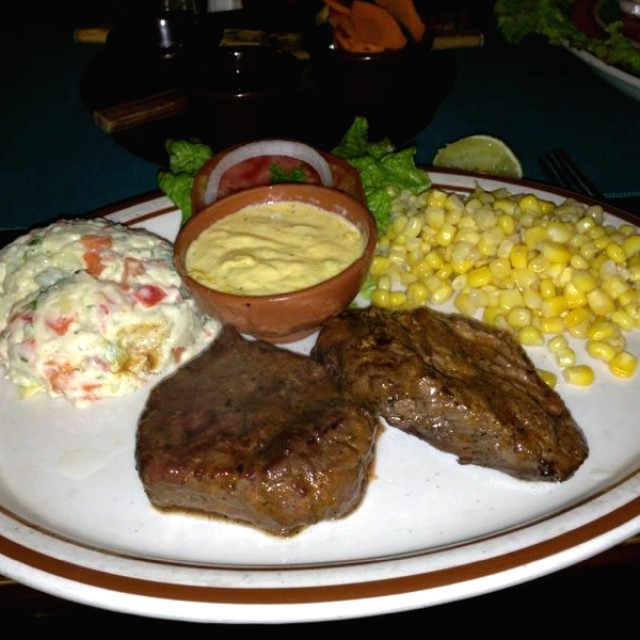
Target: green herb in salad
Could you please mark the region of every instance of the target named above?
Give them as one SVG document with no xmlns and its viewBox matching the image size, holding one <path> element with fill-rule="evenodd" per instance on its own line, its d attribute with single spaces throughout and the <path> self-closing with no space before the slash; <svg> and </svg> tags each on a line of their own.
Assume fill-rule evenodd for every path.
<svg viewBox="0 0 640 640">
<path fill-rule="evenodd" d="M 302 167 L 297 167 L 288 172 L 284 169 L 280 163 L 273 163 L 270 167 L 270 181 L 272 184 L 298 182 L 306 182 L 308 175 Z"/>
<path fill-rule="evenodd" d="M 518 44 L 527 36 L 535 34 L 545 37 L 551 45 L 568 45 L 574 48 L 587 51 L 607 64 L 615 66 L 640 77 L 640 52 L 622 32 L 622 18 L 618 2 L 614 0 L 604 0 L 597 8 L 603 29 L 603 37 L 590 37 L 575 24 L 571 17 L 576 0 L 497 0 L 494 6 L 494 12 L 498 29 L 509 43 Z"/>
<path fill-rule="evenodd" d="M 338 145 L 332 150 L 333 154 L 344 159 L 358 169 L 364 188 L 368 206 L 375 218 L 379 232 L 384 234 L 390 221 L 392 201 L 400 192 L 407 189 L 417 194 L 427 190 L 431 185 L 431 181 L 427 173 L 415 165 L 415 147 L 408 147 L 398 151 L 388 138 L 375 142 L 369 140 L 369 124 L 367 119 L 359 116 L 355 120 Z"/>
</svg>

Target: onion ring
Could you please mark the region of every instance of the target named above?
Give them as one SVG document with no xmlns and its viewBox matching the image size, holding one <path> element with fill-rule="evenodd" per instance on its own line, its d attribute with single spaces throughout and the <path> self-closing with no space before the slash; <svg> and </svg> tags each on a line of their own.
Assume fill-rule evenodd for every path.
<svg viewBox="0 0 640 640">
<path fill-rule="evenodd" d="M 223 157 L 211 172 L 204 195 L 204 206 L 216 201 L 221 179 L 225 172 L 237 164 L 255 157 L 270 155 L 278 155 L 292 157 L 304 162 L 313 168 L 318 175 L 324 187 L 333 187 L 333 177 L 330 165 L 322 154 L 309 145 L 300 142 L 274 139 L 276 140 L 263 140 L 249 143 L 236 147 Z"/>
</svg>

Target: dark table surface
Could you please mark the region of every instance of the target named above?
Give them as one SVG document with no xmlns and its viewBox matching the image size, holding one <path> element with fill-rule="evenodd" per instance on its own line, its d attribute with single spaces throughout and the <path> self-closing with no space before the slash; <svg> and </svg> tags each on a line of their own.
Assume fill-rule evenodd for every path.
<svg viewBox="0 0 640 640">
<path fill-rule="evenodd" d="M 4 86 L 0 109 L 0 229 L 4 240 L 32 225 L 44 224 L 57 217 L 82 215 L 156 189 L 159 164 L 133 154 L 96 126 L 80 95 L 79 82 L 84 69 L 99 52 L 101 45 L 75 43 L 72 22 L 26 20 L 2 29 L 0 64 Z M 451 51 L 457 71 L 455 83 L 434 116 L 415 137 L 418 162 L 428 163 L 443 144 L 477 132 L 505 139 L 521 160 L 526 179 L 546 181 L 537 161 L 539 154 L 554 147 L 563 147 L 573 156 L 606 196 L 640 195 L 640 104 L 607 84 L 566 50 L 535 40 L 513 48 L 489 31 L 483 47 Z M 640 546 L 632 540 L 580 564 L 528 583 L 463 601 L 417 611 L 375 618 L 313 625 L 320 629 L 373 630 L 379 622 L 415 624 L 428 633 L 441 628 L 501 635 L 511 617 L 521 630 L 528 628 L 534 633 L 548 633 L 553 630 L 589 631 L 591 621 L 603 621 L 609 630 L 635 620 L 633 581 L 640 566 Z M 191 632 L 210 630 L 197 624 L 164 622 L 104 611 L 57 599 L 6 580 L 0 584 L 0 611 L 4 619 L 70 629 L 105 620 L 131 628 L 161 625 L 189 626 Z M 428 93 L 430 80 L 416 70 L 415 78 Z M 307 624 L 278 627 L 281 633 L 296 633 Z"/>
</svg>

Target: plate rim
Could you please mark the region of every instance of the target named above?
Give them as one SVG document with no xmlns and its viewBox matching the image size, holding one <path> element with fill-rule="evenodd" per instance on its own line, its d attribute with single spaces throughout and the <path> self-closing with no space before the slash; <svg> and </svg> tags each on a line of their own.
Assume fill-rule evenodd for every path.
<svg viewBox="0 0 640 640">
<path fill-rule="evenodd" d="M 81 564 L 42 544 L 42 536 L 61 537 L 17 516 L 0 504 L 0 572 L 18 581 L 53 595 L 104 608 L 177 620 L 220 622 L 294 622 L 355 618 L 435 605 L 503 588 L 548 574 L 586 559 L 618 544 L 640 531 L 640 470 L 639 466 L 602 494 L 619 493 L 616 507 L 582 520 L 555 535 L 465 562 L 422 570 L 415 568 L 407 573 L 380 578 L 336 581 L 316 586 L 284 585 L 279 588 L 269 588 L 190 583 L 183 579 L 170 583 Z M 435 187 L 471 192 L 477 182 L 492 188 L 507 185 L 576 199 L 587 204 L 600 204 L 617 217 L 637 226 L 639 220 L 633 215 L 592 199 L 530 180 L 519 180 L 425 166 Z M 177 208 L 158 191 L 95 212 L 134 225 L 155 217 L 178 212 Z M 532 523 L 523 523 L 518 529 L 527 532 L 544 523 L 563 517 L 564 512 L 576 514 L 604 497 L 597 494 Z M 493 541 L 513 536 L 514 530 L 488 535 Z M 284 577 L 302 567 L 279 567 Z M 482 540 L 469 540 L 460 546 L 482 545 Z M 62 544 L 79 544 L 71 540 Z"/>
<path fill-rule="evenodd" d="M 618 67 L 608 64 L 586 50 L 576 48 L 565 44 L 565 48 L 580 60 L 590 66 L 594 72 L 601 76 L 611 84 L 615 84 L 616 88 L 621 90 L 621 84 L 625 87 L 624 92 L 628 95 L 640 100 L 640 77 L 634 75 Z"/>
</svg>

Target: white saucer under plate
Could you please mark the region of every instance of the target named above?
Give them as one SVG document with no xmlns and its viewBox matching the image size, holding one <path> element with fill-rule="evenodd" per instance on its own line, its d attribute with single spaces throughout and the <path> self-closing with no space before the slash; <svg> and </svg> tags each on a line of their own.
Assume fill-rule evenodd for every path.
<svg viewBox="0 0 640 640">
<path fill-rule="evenodd" d="M 640 100 L 640 77 L 634 75 L 624 71 L 614 66 L 606 64 L 601 60 L 588 52 L 570 47 L 565 47 L 572 53 L 581 60 L 591 67 L 592 71 L 612 86 L 634 99 Z"/>
</svg>

